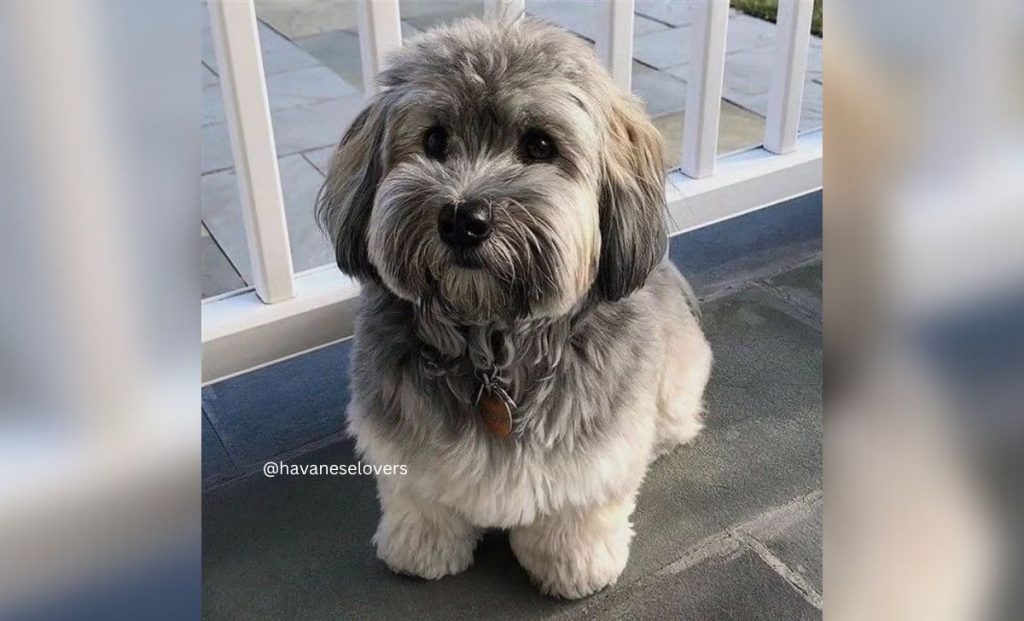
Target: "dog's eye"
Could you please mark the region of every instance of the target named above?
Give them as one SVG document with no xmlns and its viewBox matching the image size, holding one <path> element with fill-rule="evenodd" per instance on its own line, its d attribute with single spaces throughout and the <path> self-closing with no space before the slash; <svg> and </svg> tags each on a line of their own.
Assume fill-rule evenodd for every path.
<svg viewBox="0 0 1024 621">
<path fill-rule="evenodd" d="M 437 160 L 442 161 L 446 158 L 448 137 L 446 129 L 442 127 L 435 126 L 428 129 L 424 136 L 423 143 L 423 148 L 426 155 L 431 158 Z"/>
<path fill-rule="evenodd" d="M 523 138 L 523 152 L 527 160 L 544 161 L 552 159 L 556 153 L 553 139 L 549 135 L 542 131 L 538 130 L 531 130 L 526 133 Z"/>
</svg>

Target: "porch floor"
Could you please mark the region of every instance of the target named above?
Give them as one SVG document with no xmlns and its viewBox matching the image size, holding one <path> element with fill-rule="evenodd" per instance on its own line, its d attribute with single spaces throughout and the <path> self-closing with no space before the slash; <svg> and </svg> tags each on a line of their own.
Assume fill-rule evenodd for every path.
<svg viewBox="0 0 1024 621">
<path fill-rule="evenodd" d="M 393 575 L 376 557 L 370 541 L 379 516 L 373 478 L 361 476 L 263 477 L 258 468 L 265 461 L 340 465 L 357 463 L 352 441 L 341 436 L 347 344 L 336 345 L 205 389 L 204 412 L 203 616 L 207 619 L 452 618 L 813 619 L 821 618 L 822 568 L 822 389 L 820 199 L 818 194 L 674 238 L 671 254 L 691 279 L 703 301 L 704 325 L 717 358 L 707 394 L 707 428 L 694 442 L 663 457 L 650 468 L 633 518 L 636 534 L 628 567 L 616 586 L 581 601 L 563 602 L 539 595 L 512 554 L 505 533 L 489 533 L 477 549 L 473 566 L 461 575 L 431 582 Z"/>
</svg>

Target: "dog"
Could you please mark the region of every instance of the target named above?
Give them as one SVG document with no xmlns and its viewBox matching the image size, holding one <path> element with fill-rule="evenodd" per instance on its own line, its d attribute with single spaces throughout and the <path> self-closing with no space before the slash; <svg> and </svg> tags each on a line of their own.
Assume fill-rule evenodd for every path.
<svg viewBox="0 0 1024 621">
<path fill-rule="evenodd" d="M 317 217 L 333 243 L 339 268 L 363 284 L 352 353 L 347 429 L 363 459 L 376 464 L 405 464 L 407 475 L 376 477 L 382 516 L 372 541 L 379 557 L 393 571 L 434 580 L 467 570 L 484 529 L 505 528 L 517 559 L 544 593 L 561 598 L 581 598 L 615 583 L 627 563 L 633 533 L 630 518 L 647 467 L 659 454 L 692 440 L 702 428 L 703 394 L 713 360 L 687 283 L 668 260 L 663 155 L 660 137 L 635 98 L 616 87 L 587 44 L 555 26 L 523 17 L 516 21 L 469 19 L 425 33 L 396 50 L 378 79 L 382 89 L 354 119 L 333 156 L 317 202 Z"/>
</svg>

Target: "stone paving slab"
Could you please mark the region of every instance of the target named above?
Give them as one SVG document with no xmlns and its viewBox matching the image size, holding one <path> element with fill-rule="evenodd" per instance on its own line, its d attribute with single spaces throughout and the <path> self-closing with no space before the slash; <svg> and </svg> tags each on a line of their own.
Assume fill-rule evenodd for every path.
<svg viewBox="0 0 1024 621">
<path fill-rule="evenodd" d="M 653 70 L 640 63 L 633 61 L 632 92 L 640 97 L 649 116 L 654 119 L 683 111 L 686 97 L 686 82 L 664 71 Z"/>
<path fill-rule="evenodd" d="M 205 87 L 212 85 L 219 84 L 219 76 L 211 70 L 207 65 L 203 64 L 201 66 L 202 82 L 202 86 Z"/>
<path fill-rule="evenodd" d="M 429 2 L 402 2 L 400 6 L 402 20 L 410 24 L 420 31 L 425 31 L 435 26 L 450 22 L 459 18 L 471 16 L 480 17 L 484 16 L 485 7 L 483 2 L 472 0 L 433 0 Z"/>
<path fill-rule="evenodd" d="M 763 118 L 739 106 L 723 100 L 721 104 L 721 115 L 719 125 L 719 139 L 717 153 L 721 155 L 749 148 L 760 144 L 763 138 L 765 122 Z M 652 119 L 654 124 L 661 134 L 665 145 L 666 165 L 670 168 L 678 167 L 681 161 L 683 127 L 684 129 L 685 111 L 680 111 Z"/>
<path fill-rule="evenodd" d="M 294 107 L 313 104 L 357 94 L 361 91 L 343 80 L 327 67 L 315 66 L 267 75 L 266 80 L 269 107 L 273 119 L 275 112 Z M 202 96 L 203 124 L 225 122 L 225 116 L 222 89 L 218 80 L 216 84 L 204 87 Z"/>
<path fill-rule="evenodd" d="M 294 39 L 294 43 L 302 48 L 345 81 L 361 91 L 363 87 L 362 64 L 358 32 L 347 30 L 332 30 Z M 406 21 L 402 21 L 401 26 L 403 41 L 420 34 L 419 30 Z"/>
<path fill-rule="evenodd" d="M 206 298 L 242 288 L 246 285 L 212 237 L 205 232 L 201 237 L 200 256 L 202 273 L 201 278 L 201 285 L 202 297 Z"/>
<path fill-rule="evenodd" d="M 315 59 L 290 41 L 263 23 L 258 21 L 258 32 L 260 41 L 264 71 L 267 75 L 280 72 L 316 66 L 320 64 Z M 215 72 L 218 72 L 216 55 L 211 31 L 208 22 L 208 15 L 206 10 L 202 11 L 204 23 L 201 33 L 201 61 Z"/>
<path fill-rule="evenodd" d="M 339 433 L 343 428 L 343 412 L 348 402 L 347 379 L 349 347 L 334 347 L 323 348 L 238 377 L 202 389 L 203 410 L 221 440 L 233 464 L 243 469 L 252 467 L 262 460 L 291 451 Z"/>
<path fill-rule="evenodd" d="M 688 63 L 691 46 L 692 32 L 689 26 L 668 29 L 635 37 L 634 58 L 656 69 L 667 69 Z M 731 10 L 726 41 L 726 55 L 739 52 L 774 47 L 775 25 L 771 23 Z"/>
<path fill-rule="evenodd" d="M 322 183 L 323 175 L 301 155 L 295 154 L 278 159 L 286 217 L 291 245 L 294 270 L 299 271 L 334 262 L 334 252 L 318 228 L 314 216 L 315 197 Z M 211 233 L 247 283 L 253 283 L 235 171 L 231 169 L 202 176 L 201 181 L 201 196 L 203 219 Z"/>
<path fill-rule="evenodd" d="M 750 213 L 676 236 L 671 241 L 669 250 L 671 259 L 682 268 L 698 296 L 705 298 L 721 297 L 752 280 L 771 278 L 820 256 L 822 251 L 822 194 L 820 190 L 774 206 Z"/>
<path fill-rule="evenodd" d="M 660 621 L 671 619 L 717 620 L 717 619 L 791 621 L 820 619 L 822 614 L 756 554 L 747 549 L 737 548 L 725 554 L 710 557 L 678 573 L 668 575 L 644 585 L 640 589 L 623 593 L 602 604 L 597 611 L 589 608 L 584 618 L 601 620 Z"/>
<path fill-rule="evenodd" d="M 773 49 L 760 48 L 742 50 L 726 56 L 723 86 L 723 99 L 741 106 L 763 117 L 767 115 L 767 101 L 772 79 Z M 820 81 L 822 57 L 820 48 L 811 48 L 808 59 L 808 67 L 805 83 L 800 126 L 802 132 L 822 125 L 822 89 Z M 668 68 L 663 71 L 684 81 L 689 77 L 690 67 L 688 63 Z"/>
<path fill-rule="evenodd" d="M 559 0 L 527 0 L 524 5 L 528 15 L 541 18 L 562 27 L 594 42 L 597 37 L 597 14 L 598 0 L 577 0 L 573 1 Z M 669 26 L 663 23 L 646 17 L 642 15 L 634 15 L 634 36 L 667 29 Z"/>
<path fill-rule="evenodd" d="M 641 492 L 634 521 L 637 534 L 628 568 L 616 586 L 581 602 L 561 602 L 539 595 L 513 557 L 504 534 L 495 531 L 484 539 L 468 572 L 433 582 L 393 575 L 376 559 L 369 541 L 379 515 L 372 479 L 364 477 L 264 477 L 258 473 L 220 485 L 204 493 L 204 618 L 295 619 L 348 618 L 556 618 L 658 618 L 817 619 L 821 613 L 793 583 L 802 575 L 820 591 L 820 520 L 821 458 L 821 334 L 775 308 L 778 298 L 756 285 L 704 305 L 705 324 L 716 358 L 708 400 L 707 430 L 690 446 L 676 450 L 653 464 Z M 249 398 L 248 418 L 259 421 L 263 411 L 303 407 L 303 383 L 325 373 L 309 367 L 282 386 L 273 408 L 251 401 L 259 390 L 278 390 L 272 385 L 239 387 L 233 399 Z M 333 442 L 288 460 L 296 463 L 357 463 L 350 439 Z M 222 391 L 213 405 L 206 398 L 203 405 L 216 425 L 215 411 L 233 398 Z M 326 373 L 339 373 L 340 359 Z"/>
<path fill-rule="evenodd" d="M 267 23 L 278 32 L 293 40 L 299 38 L 336 30 L 355 30 L 357 26 L 357 4 L 351 0 L 320 0 L 297 2 L 293 0 L 255 0 L 256 10 L 259 19 Z M 407 2 L 400 2 L 403 13 Z"/>
<path fill-rule="evenodd" d="M 823 314 L 822 295 L 823 270 L 820 261 L 787 272 L 763 281 L 762 286 L 774 294 L 784 302 L 786 308 L 795 317 L 804 321 L 819 331 L 822 329 L 822 318 Z"/>
<path fill-rule="evenodd" d="M 323 174 L 326 175 L 330 163 L 330 159 L 337 148 L 333 146 L 307 151 L 302 154 L 307 160 Z"/>
<path fill-rule="evenodd" d="M 211 425 L 204 411 L 202 418 L 201 443 L 202 456 L 201 460 L 202 476 L 204 481 L 211 481 L 215 482 L 224 479 L 229 479 L 238 474 L 237 469 L 221 443 L 220 438 Z"/>
<path fill-rule="evenodd" d="M 325 147 L 337 144 L 347 126 L 363 106 L 365 98 L 360 94 L 303 106 L 299 106 L 278 111 L 272 116 L 276 150 L 279 156 L 287 155 Z M 213 123 L 202 127 L 202 152 L 201 165 L 203 174 L 230 169 L 234 166 L 227 127 L 224 123 Z"/>
<path fill-rule="evenodd" d="M 756 542 L 764 545 L 772 555 L 781 560 L 789 569 L 797 574 L 821 595 L 823 587 L 823 521 L 824 501 L 820 495 L 813 499 L 804 510 L 796 511 L 783 510 L 770 515 L 757 524 L 744 529 Z"/>
<path fill-rule="evenodd" d="M 688 2 L 681 2 L 677 0 L 638 0 L 635 4 L 635 12 L 648 18 L 660 21 L 671 26 L 685 26 L 690 24 L 692 20 L 692 5 Z"/>
</svg>

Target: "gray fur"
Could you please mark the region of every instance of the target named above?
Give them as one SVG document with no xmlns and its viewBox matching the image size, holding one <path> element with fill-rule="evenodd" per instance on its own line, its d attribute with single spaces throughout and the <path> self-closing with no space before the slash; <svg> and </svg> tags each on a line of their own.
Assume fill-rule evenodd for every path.
<svg viewBox="0 0 1024 621">
<path fill-rule="evenodd" d="M 700 397 L 710 364 L 710 353 L 687 305 L 685 280 L 665 261 L 664 165 L 660 137 L 634 98 L 618 90 L 585 44 L 559 29 L 535 21 L 497 22 L 467 20 L 414 39 L 394 54 L 380 80 L 383 88 L 340 141 L 318 201 L 318 217 L 336 245 L 339 267 L 364 283 L 353 352 L 349 429 L 359 437 L 359 450 L 370 460 L 401 459 L 415 472 L 402 483 L 380 483 L 385 516 L 377 535 L 378 553 L 396 569 L 430 577 L 447 574 L 466 560 L 430 562 L 437 542 L 410 552 L 406 541 L 428 541 L 416 529 L 447 522 L 417 503 L 443 505 L 475 526 L 523 526 L 572 506 L 615 502 L 628 507 L 650 455 L 691 438 L 700 430 Z M 460 268 L 437 232 L 438 212 L 466 200 L 486 204 L 493 216 L 493 233 L 475 251 L 481 269 Z M 496 439 L 485 430 L 475 403 L 484 379 L 498 382 L 515 402 L 512 437 Z M 553 137 L 559 157 L 549 161 L 528 161 L 521 151 L 521 136 L 539 128 Z M 428 129 L 440 125 L 449 131 L 449 150 L 442 162 L 426 157 L 421 141 Z M 562 594 L 582 593 L 575 568 L 559 565 L 567 585 L 543 587 Z M 665 375 L 686 368 L 689 355 L 696 357 L 684 383 Z M 527 549 L 538 544 L 524 533 L 521 559 L 534 558 Z M 584 578 L 583 583 L 607 583 L 608 576 Z"/>
</svg>

